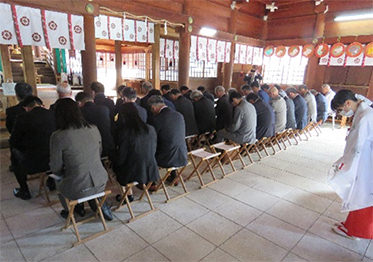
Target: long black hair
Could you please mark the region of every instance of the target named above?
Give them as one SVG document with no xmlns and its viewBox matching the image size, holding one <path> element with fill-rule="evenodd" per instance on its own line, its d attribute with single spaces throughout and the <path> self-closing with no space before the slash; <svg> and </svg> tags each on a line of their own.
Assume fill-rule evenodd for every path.
<svg viewBox="0 0 373 262">
<path fill-rule="evenodd" d="M 90 126 L 84 119 L 79 108 L 77 103 L 70 98 L 62 98 L 64 99 L 59 99 L 56 103 L 55 113 L 57 130 L 58 129 L 64 130 L 67 129 L 72 128 L 77 129 Z"/>
<path fill-rule="evenodd" d="M 333 111 L 337 111 L 340 107 L 342 107 L 347 100 L 358 101 L 356 97 L 355 96 L 355 92 L 354 94 L 351 90 L 345 89 L 341 89 L 343 90 L 338 91 L 331 102 L 331 107 Z"/>
<path fill-rule="evenodd" d="M 128 130 L 134 135 L 135 135 L 139 134 L 143 132 L 148 133 L 149 129 L 147 125 L 143 122 L 138 113 L 138 111 L 136 107 L 133 103 L 126 103 L 122 104 L 119 110 L 119 118 L 124 128 Z"/>
</svg>

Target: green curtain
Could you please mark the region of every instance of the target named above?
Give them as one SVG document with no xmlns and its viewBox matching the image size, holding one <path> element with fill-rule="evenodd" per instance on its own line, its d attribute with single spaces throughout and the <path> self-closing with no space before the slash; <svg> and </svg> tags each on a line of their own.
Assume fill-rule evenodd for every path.
<svg viewBox="0 0 373 262">
<path fill-rule="evenodd" d="M 60 54 L 60 50 L 56 48 L 57 49 L 53 49 L 55 50 L 56 60 L 57 67 L 57 71 L 60 75 L 61 71 L 61 63 Z"/>
<path fill-rule="evenodd" d="M 66 53 L 65 49 L 57 49 L 56 47 L 55 51 L 56 57 L 57 68 L 57 72 L 60 73 L 62 72 L 67 73 L 66 55 Z"/>
<path fill-rule="evenodd" d="M 62 64 L 63 68 L 63 72 L 66 73 L 67 73 L 66 57 L 66 53 L 65 49 L 61 49 Z"/>
<path fill-rule="evenodd" d="M 1 52 L 0 55 L 0 71 L 3 72 L 2 59 Z"/>
</svg>

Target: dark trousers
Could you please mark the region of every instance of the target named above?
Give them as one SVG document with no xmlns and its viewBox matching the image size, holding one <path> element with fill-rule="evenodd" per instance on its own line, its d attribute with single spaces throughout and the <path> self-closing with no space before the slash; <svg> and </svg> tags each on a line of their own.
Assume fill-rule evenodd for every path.
<svg viewBox="0 0 373 262">
<path fill-rule="evenodd" d="M 14 167 L 14 173 L 16 177 L 17 181 L 18 182 L 20 186 L 20 190 L 23 191 L 28 191 L 27 178 L 27 171 L 25 167 L 21 164 L 16 164 Z"/>
</svg>

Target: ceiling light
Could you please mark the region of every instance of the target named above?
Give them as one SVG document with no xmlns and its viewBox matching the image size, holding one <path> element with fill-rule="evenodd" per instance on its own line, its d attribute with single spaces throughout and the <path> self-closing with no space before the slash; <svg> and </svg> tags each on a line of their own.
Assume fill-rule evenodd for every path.
<svg viewBox="0 0 373 262">
<path fill-rule="evenodd" d="M 215 35 L 217 31 L 216 29 L 205 27 L 203 27 L 201 28 L 199 33 L 202 35 L 206 36 L 211 37 Z"/>
<path fill-rule="evenodd" d="M 373 12 L 369 12 L 371 13 L 362 13 L 358 14 L 342 15 L 338 16 L 333 20 L 337 22 L 348 21 L 362 20 L 369 19 L 373 19 Z"/>
</svg>

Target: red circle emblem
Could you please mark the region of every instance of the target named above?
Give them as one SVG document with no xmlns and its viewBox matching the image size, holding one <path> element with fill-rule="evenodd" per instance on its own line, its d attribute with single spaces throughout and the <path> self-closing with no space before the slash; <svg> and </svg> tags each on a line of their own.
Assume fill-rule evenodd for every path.
<svg viewBox="0 0 373 262">
<path fill-rule="evenodd" d="M 346 52 L 347 56 L 352 57 L 358 57 L 363 52 L 363 48 L 364 49 L 362 44 L 358 42 L 353 42 L 346 48 Z"/>
<path fill-rule="evenodd" d="M 368 57 L 372 58 L 373 56 L 373 42 L 370 43 L 365 46 L 365 55 Z"/>
<path fill-rule="evenodd" d="M 141 32 L 142 30 L 143 29 L 139 26 L 138 28 L 138 32 Z"/>
<path fill-rule="evenodd" d="M 104 38 L 107 34 L 107 32 L 103 30 L 102 32 L 102 36 L 104 36 Z"/>
<path fill-rule="evenodd" d="M 125 25 L 125 31 L 128 31 L 129 30 L 129 26 L 127 25 Z"/>
<path fill-rule="evenodd" d="M 275 48 L 272 46 L 267 46 L 264 50 L 264 55 L 268 57 L 269 57 L 273 55 L 275 51 Z"/>
<path fill-rule="evenodd" d="M 7 40 L 11 40 L 12 38 L 12 33 L 10 31 L 6 30 L 4 30 L 3 32 L 2 30 L 2 35 L 3 39 Z"/>
<path fill-rule="evenodd" d="M 278 46 L 277 48 L 276 46 L 275 52 L 276 56 L 281 58 L 282 57 L 286 54 L 286 50 L 285 46 Z"/>
<path fill-rule="evenodd" d="M 142 37 L 142 41 L 143 39 L 145 42 L 146 38 L 144 34 Z"/>
<path fill-rule="evenodd" d="M 307 57 L 307 58 L 311 57 L 314 51 L 314 46 L 312 44 L 308 44 L 304 46 L 303 47 L 302 52 L 302 56 Z"/>
<path fill-rule="evenodd" d="M 325 56 L 329 51 L 329 48 L 327 44 L 323 43 L 318 45 L 317 45 L 315 49 L 315 55 L 320 58 L 321 57 Z"/>
<path fill-rule="evenodd" d="M 41 38 L 40 34 L 39 34 L 35 32 L 35 33 L 32 34 L 32 37 L 33 41 L 38 42 L 42 41 L 41 40 Z"/>
<path fill-rule="evenodd" d="M 330 50 L 330 55 L 333 57 L 337 58 L 342 56 L 345 52 L 345 48 L 344 44 L 340 43 L 337 43 L 333 45 Z"/>
<path fill-rule="evenodd" d="M 134 38 L 134 34 L 130 34 L 130 39 L 133 39 Z"/>
<path fill-rule="evenodd" d="M 120 38 L 121 36 L 122 35 L 118 32 L 116 35 L 117 38 Z"/>
<path fill-rule="evenodd" d="M 111 28 L 114 29 L 116 28 L 116 25 L 113 23 L 111 23 Z"/>
<path fill-rule="evenodd" d="M 149 31 L 151 33 L 153 33 L 153 28 L 150 28 Z"/>
<path fill-rule="evenodd" d="M 338 58 L 337 61 L 340 65 L 343 61 L 343 59 L 342 58 Z"/>
<path fill-rule="evenodd" d="M 101 27 L 101 22 L 99 21 L 97 21 L 96 24 L 97 27 Z"/>
<path fill-rule="evenodd" d="M 173 49 L 178 50 L 178 45 L 175 45 L 175 48 Z"/>
<path fill-rule="evenodd" d="M 74 28 L 74 32 L 78 34 L 80 34 L 82 32 L 82 28 L 78 25 L 75 25 Z"/>
<path fill-rule="evenodd" d="M 64 36 L 60 36 L 58 39 L 59 43 L 62 45 L 66 45 L 67 44 L 67 40 Z"/>
<path fill-rule="evenodd" d="M 53 21 L 52 21 L 48 23 L 48 27 L 52 30 L 55 31 L 57 28 L 57 24 Z"/>
<path fill-rule="evenodd" d="M 23 26 L 29 26 L 30 22 L 30 19 L 25 16 L 24 16 L 20 18 L 20 21 Z"/>
<path fill-rule="evenodd" d="M 288 55 L 291 57 L 295 57 L 300 53 L 300 49 L 299 46 L 293 45 L 295 46 L 290 46 L 288 50 Z"/>
</svg>

